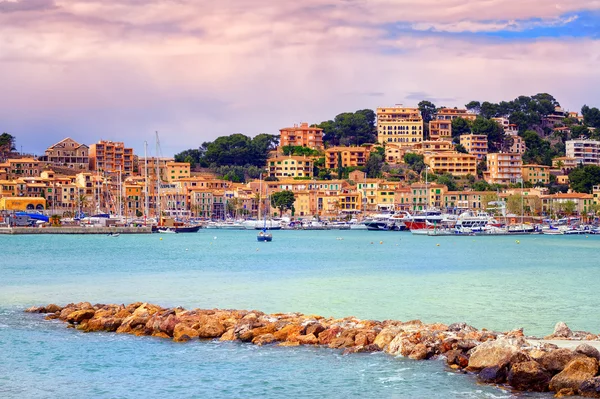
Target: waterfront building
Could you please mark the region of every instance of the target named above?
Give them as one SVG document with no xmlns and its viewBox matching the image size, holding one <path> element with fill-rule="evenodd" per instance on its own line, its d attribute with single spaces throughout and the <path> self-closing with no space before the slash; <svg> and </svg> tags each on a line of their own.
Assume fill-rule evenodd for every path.
<svg viewBox="0 0 600 399">
<path fill-rule="evenodd" d="M 444 196 L 447 190 L 447 186 L 434 183 L 427 184 L 423 183 L 415 183 L 410 186 L 412 193 L 412 198 L 411 211 L 419 211 L 431 208 L 440 208 L 443 206 Z"/>
<path fill-rule="evenodd" d="M 411 187 L 407 186 L 399 186 L 395 189 L 394 196 L 394 203 L 397 211 L 412 211 L 412 191 Z"/>
<path fill-rule="evenodd" d="M 476 156 L 479 161 L 484 159 L 488 152 L 488 142 L 487 135 L 465 134 L 460 136 L 460 144 L 464 146 L 468 153 Z"/>
<path fill-rule="evenodd" d="M 361 196 L 359 192 L 347 189 L 343 189 L 338 195 L 338 204 L 339 212 L 344 213 L 356 213 L 361 211 Z"/>
<path fill-rule="evenodd" d="M 487 205 L 485 202 L 486 197 L 493 198 L 496 202 L 497 193 L 493 191 L 449 191 L 444 194 L 443 206 L 447 209 L 451 210 L 455 213 L 460 213 L 466 210 L 477 210 L 486 211 Z"/>
<path fill-rule="evenodd" d="M 546 214 L 566 214 L 566 204 L 570 202 L 574 204 L 574 212 L 579 215 L 585 215 L 591 211 L 590 207 L 594 202 L 594 197 L 592 194 L 582 193 L 556 193 L 558 194 L 544 195 L 541 196 L 542 206 L 542 211 Z"/>
<path fill-rule="evenodd" d="M 404 107 L 397 105 L 393 107 L 377 108 L 377 131 L 378 141 L 380 144 L 387 143 L 393 143 L 403 148 L 408 147 L 420 142 L 424 140 L 424 123 L 419 109 Z"/>
<path fill-rule="evenodd" d="M 454 107 L 456 108 L 440 108 L 434 116 L 434 120 L 438 120 L 451 121 L 460 117 L 467 120 L 474 121 L 478 116 L 474 113 L 469 112 L 465 109 L 461 109 Z"/>
<path fill-rule="evenodd" d="M 190 177 L 190 164 L 186 162 L 180 162 L 170 161 L 165 163 L 165 172 L 162 176 L 166 176 L 166 182 L 172 183 L 180 180 L 185 179 Z"/>
<path fill-rule="evenodd" d="M 40 211 L 46 209 L 46 199 L 41 197 L 2 197 L 0 200 L 0 211 L 31 211 L 35 210 Z"/>
<path fill-rule="evenodd" d="M 570 158 L 576 158 L 577 164 L 590 165 L 600 165 L 600 141 L 596 140 L 582 139 L 566 140 L 566 156 Z"/>
<path fill-rule="evenodd" d="M 288 177 L 291 178 L 312 178 L 313 174 L 314 164 L 313 160 L 304 156 L 280 156 L 282 157 L 269 158 L 267 161 L 267 168 L 269 177 L 284 178 Z"/>
<path fill-rule="evenodd" d="M 125 177 L 134 173 L 134 157 L 132 148 L 125 148 L 124 142 L 117 142 L 100 140 L 98 143 L 90 145 L 89 152 L 89 166 L 90 170 L 94 171 L 112 173 L 117 173 L 121 172 Z"/>
<path fill-rule="evenodd" d="M 487 155 L 487 170 L 484 174 L 484 179 L 490 184 L 509 184 L 518 182 L 522 177 L 522 159 L 521 154 L 515 153 L 491 153 Z"/>
<path fill-rule="evenodd" d="M 358 167 L 366 165 L 371 151 L 369 148 L 363 146 L 359 147 L 345 147 L 340 146 L 328 148 L 325 152 L 325 167 L 329 169 L 336 169 L 339 167 L 340 153 L 341 157 L 342 167 Z"/>
<path fill-rule="evenodd" d="M 431 120 L 429 123 L 429 140 L 445 140 L 452 141 L 452 126 L 451 121 L 443 120 Z"/>
<path fill-rule="evenodd" d="M 545 185 L 550 182 L 550 166 L 531 164 L 526 164 L 522 166 L 522 177 L 524 182 L 529 182 L 535 185 L 538 184 Z"/>
<path fill-rule="evenodd" d="M 323 149 L 323 129 L 315 127 L 311 127 L 306 123 L 301 123 L 300 125 L 294 124 L 294 126 L 280 129 L 280 147 L 289 146 L 296 146 L 307 147 L 313 149 Z"/>
<path fill-rule="evenodd" d="M 41 159 L 51 164 L 78 170 L 85 170 L 89 169 L 89 148 L 86 144 L 81 144 L 68 137 L 49 147 L 45 151 L 45 156 Z"/>
<path fill-rule="evenodd" d="M 477 157 L 474 155 L 461 153 L 453 151 L 446 151 L 448 152 L 430 153 L 425 155 L 424 161 L 431 169 L 436 174 L 448 173 L 454 176 L 466 176 L 468 175 L 477 176 Z"/>
<path fill-rule="evenodd" d="M 597 205 L 600 205 L 600 185 L 595 185 L 597 186 L 593 186 L 593 203 Z"/>
</svg>

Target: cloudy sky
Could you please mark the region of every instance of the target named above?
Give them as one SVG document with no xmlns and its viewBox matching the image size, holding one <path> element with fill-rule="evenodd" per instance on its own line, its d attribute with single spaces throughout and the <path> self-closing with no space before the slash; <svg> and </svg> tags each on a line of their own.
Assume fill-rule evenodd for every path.
<svg viewBox="0 0 600 399">
<path fill-rule="evenodd" d="M 583 104 L 600 106 L 600 0 L 168 0 L 0 0 L 0 130 L 13 134 L 25 152 L 42 153 L 45 148 L 67 136 L 89 145 L 99 139 L 123 141 L 141 154 L 146 139 L 154 148 L 154 131 L 159 131 L 163 156 L 194 147 L 219 136 L 239 132 L 252 136 L 261 132 L 278 133 L 279 128 L 303 121 L 317 123 L 341 112 L 400 103 L 411 107 L 424 98 L 438 105 L 461 106 L 471 100 L 501 101 L 545 91 L 554 95 L 568 110 L 579 110 Z"/>
</svg>

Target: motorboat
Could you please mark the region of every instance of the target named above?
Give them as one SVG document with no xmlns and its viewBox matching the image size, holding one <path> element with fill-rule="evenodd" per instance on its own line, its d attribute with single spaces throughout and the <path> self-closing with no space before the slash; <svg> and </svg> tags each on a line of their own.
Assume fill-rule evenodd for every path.
<svg viewBox="0 0 600 399">
<path fill-rule="evenodd" d="M 262 242 L 271 242 L 272 240 L 272 234 L 266 232 L 266 230 L 263 230 L 259 232 L 257 236 L 257 241 Z"/>
</svg>

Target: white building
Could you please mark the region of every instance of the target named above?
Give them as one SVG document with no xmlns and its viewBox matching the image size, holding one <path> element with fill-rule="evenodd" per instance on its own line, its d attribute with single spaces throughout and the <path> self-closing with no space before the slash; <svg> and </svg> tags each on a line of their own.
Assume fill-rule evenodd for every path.
<svg viewBox="0 0 600 399">
<path fill-rule="evenodd" d="M 581 163 L 584 165 L 600 165 L 600 141 L 584 139 L 575 139 L 566 141 L 566 157 L 575 158 L 578 164 Z"/>
</svg>

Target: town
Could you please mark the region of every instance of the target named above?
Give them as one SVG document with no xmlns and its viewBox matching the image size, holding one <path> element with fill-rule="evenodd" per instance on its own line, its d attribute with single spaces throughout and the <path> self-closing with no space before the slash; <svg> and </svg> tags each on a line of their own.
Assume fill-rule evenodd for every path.
<svg viewBox="0 0 600 399">
<path fill-rule="evenodd" d="M 597 108 L 584 107 L 585 114 L 565 111 L 546 93 L 525 99 L 546 110 L 537 109 L 538 119 L 506 105 L 518 102 L 496 104 L 471 102 L 464 108 L 437 107 L 425 100 L 416 107 L 397 105 L 339 115 L 335 120 L 317 124 L 301 123 L 280 129 L 279 136 L 263 134 L 254 139 L 239 134 L 220 138 L 196 150 L 188 150 L 169 158 L 136 153 L 122 142 L 102 140 L 88 146 L 68 137 L 50 146 L 41 157 L 15 152 L 14 136 L 3 133 L 0 151 L 0 212 L 38 211 L 54 216 L 54 220 L 102 213 L 116 215 L 132 221 L 163 216 L 185 219 L 219 220 L 260 218 L 261 213 L 298 218 L 360 219 L 381 212 L 415 212 L 436 208 L 455 214 L 468 210 L 487 211 L 502 206 L 509 215 L 555 218 L 574 215 L 592 221 L 600 210 L 600 178 L 593 168 L 600 166 L 600 141 L 596 139 Z M 252 156 L 260 164 L 252 166 L 244 157 L 249 147 L 258 148 Z M 239 148 L 238 154 L 217 148 L 220 141 L 230 141 L 228 148 Z M 356 126 L 363 121 L 374 130 L 360 130 Z M 278 199 L 278 193 L 294 193 Z"/>
</svg>

